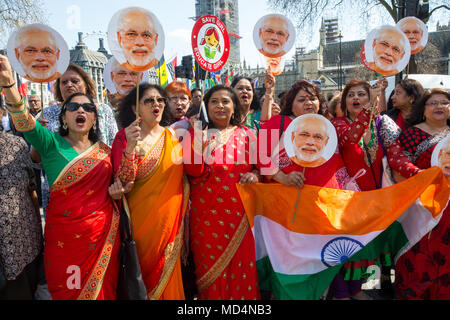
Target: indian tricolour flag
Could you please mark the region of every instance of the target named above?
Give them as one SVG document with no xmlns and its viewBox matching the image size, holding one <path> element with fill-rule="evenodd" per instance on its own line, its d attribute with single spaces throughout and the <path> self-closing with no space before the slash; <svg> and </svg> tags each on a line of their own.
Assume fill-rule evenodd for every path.
<svg viewBox="0 0 450 320">
<path fill-rule="evenodd" d="M 236 185 L 243 203 L 255 238 L 256 258 L 261 289 L 272 291 L 276 299 L 317 299 L 323 294 L 346 261 L 375 260 L 384 252 L 392 252 L 395 260 L 410 248 L 437 225 L 449 201 L 450 189 L 450 180 L 444 176 L 440 168 L 434 167 L 422 172 L 413 177 L 395 185 L 377 190 L 362 192 L 339 190 L 306 185 L 301 190 L 297 207 L 295 211 L 298 189 L 278 184 Z"/>
</svg>

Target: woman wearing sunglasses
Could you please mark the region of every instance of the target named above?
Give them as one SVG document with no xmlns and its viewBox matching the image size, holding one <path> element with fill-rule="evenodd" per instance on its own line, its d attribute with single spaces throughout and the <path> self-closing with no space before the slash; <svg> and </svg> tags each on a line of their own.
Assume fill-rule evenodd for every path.
<svg viewBox="0 0 450 320">
<path fill-rule="evenodd" d="M 110 159 L 110 148 L 105 144 L 98 141 L 98 116 L 92 98 L 82 93 L 76 93 L 67 98 L 61 109 L 59 134 L 49 131 L 33 118 L 25 106 L 23 100 L 15 84 L 10 65 L 6 57 L 0 55 L 0 86 L 4 88 L 8 109 L 17 129 L 23 133 L 26 140 L 41 154 L 43 166 L 47 174 L 51 188 L 45 228 L 44 263 L 47 283 L 52 299 L 74 300 L 115 299 L 118 273 L 118 257 L 119 241 L 118 237 L 119 213 L 114 209 L 112 200 L 108 193 L 112 175 L 112 167 Z"/>
<path fill-rule="evenodd" d="M 119 131 L 113 143 L 112 154 L 115 176 L 119 178 L 123 184 L 134 182 L 134 187 L 126 196 L 126 200 L 130 213 L 133 236 L 135 241 L 143 279 L 146 286 L 148 299 L 157 300 L 178 300 L 185 299 L 182 278 L 180 253 L 183 242 L 184 219 L 189 197 L 189 185 L 183 173 L 182 154 L 182 149 L 175 135 L 170 129 L 164 128 L 160 124 L 164 110 L 167 106 L 167 94 L 160 86 L 149 84 L 143 84 L 138 87 L 140 94 L 138 111 L 136 96 L 137 88 L 133 89 L 123 100 L 119 108 L 119 121 L 124 129 Z M 136 112 L 140 118 L 136 119 Z"/>
</svg>

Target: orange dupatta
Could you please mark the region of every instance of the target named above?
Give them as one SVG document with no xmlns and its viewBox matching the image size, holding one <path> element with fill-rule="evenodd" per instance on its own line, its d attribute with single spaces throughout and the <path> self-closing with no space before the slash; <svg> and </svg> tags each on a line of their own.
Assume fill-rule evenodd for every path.
<svg viewBox="0 0 450 320">
<path fill-rule="evenodd" d="M 189 197 L 189 185 L 183 173 L 182 156 L 181 146 L 168 129 L 165 129 L 164 147 L 158 163 L 148 176 L 140 180 L 136 180 L 133 190 L 126 196 L 130 212 L 133 236 L 136 243 L 142 274 L 147 290 L 148 299 L 155 299 L 175 300 L 184 299 L 184 293 L 181 275 L 181 263 L 180 254 L 183 241 L 184 219 Z M 153 147 L 145 156 L 141 163 L 152 153 Z"/>
</svg>

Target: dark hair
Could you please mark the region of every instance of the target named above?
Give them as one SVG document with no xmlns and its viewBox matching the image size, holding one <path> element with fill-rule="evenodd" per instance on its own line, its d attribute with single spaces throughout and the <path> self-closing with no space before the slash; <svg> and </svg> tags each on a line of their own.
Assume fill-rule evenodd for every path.
<svg viewBox="0 0 450 320">
<path fill-rule="evenodd" d="M 119 106 L 118 118 L 118 122 L 119 122 L 122 128 L 126 128 L 133 122 L 136 120 L 136 115 L 132 108 L 134 106 L 136 106 L 137 87 L 135 87 L 123 98 Z M 147 90 L 154 89 L 158 91 L 160 95 L 164 98 L 166 102 L 165 107 L 166 109 L 167 101 L 167 95 L 164 89 L 158 85 L 147 83 L 139 84 L 140 102 L 141 103 L 142 96 L 143 96 Z"/>
<path fill-rule="evenodd" d="M 60 136 L 67 136 L 69 132 L 69 129 L 64 129 L 63 124 L 64 124 L 63 119 L 62 119 L 65 114 L 67 110 L 66 105 L 68 104 L 67 103 L 71 102 L 73 98 L 79 96 L 83 96 L 87 98 L 91 103 L 95 105 L 95 103 L 91 96 L 88 95 L 80 92 L 78 92 L 69 96 L 63 104 L 61 108 L 61 111 L 59 117 L 59 121 L 60 125 L 59 132 Z M 95 125 L 90 129 L 88 137 L 89 140 L 95 143 L 95 142 L 99 141 L 100 134 L 98 114 L 97 109 L 95 109 L 94 112 L 96 119 Z"/>
<path fill-rule="evenodd" d="M 324 97 L 321 92 L 320 88 L 314 83 L 310 82 L 306 80 L 301 80 L 294 83 L 288 91 L 283 95 L 282 102 L 281 110 L 280 114 L 283 115 L 289 116 L 293 115 L 292 106 L 296 96 L 300 90 L 304 90 L 313 96 L 317 96 L 319 100 L 319 109 L 318 114 L 325 116 L 329 115 L 328 114 L 327 103 Z"/>
<path fill-rule="evenodd" d="M 403 79 L 396 84 L 400 85 L 405 91 L 408 96 L 413 96 L 414 100 L 412 104 L 412 108 L 414 108 L 416 103 L 418 102 L 424 93 L 424 89 L 422 85 L 417 81 L 413 79 Z"/>
<path fill-rule="evenodd" d="M 233 79 L 233 80 L 230 87 L 234 89 L 237 84 L 240 80 L 245 79 L 249 81 L 250 82 L 253 94 L 253 98 L 249 109 L 257 111 L 261 110 L 261 107 L 259 99 L 257 98 L 257 94 L 254 86 L 253 79 L 249 77 L 242 76 L 238 76 Z"/>
<path fill-rule="evenodd" d="M 241 125 L 244 119 L 242 119 L 243 115 L 243 110 L 238 98 L 236 94 L 233 89 L 227 86 L 223 85 L 216 85 L 207 91 L 204 97 L 203 101 L 204 101 L 207 112 L 209 111 L 208 108 L 209 101 L 212 95 L 213 94 L 218 91 L 223 90 L 229 92 L 234 105 L 234 113 L 230 120 L 230 124 L 233 125 Z M 214 124 L 210 122 L 209 128 L 214 128 Z"/>
<path fill-rule="evenodd" d="M 191 96 L 193 96 L 193 95 L 196 91 L 200 91 L 201 93 L 201 89 L 197 88 L 193 88 L 191 91 Z"/>
<path fill-rule="evenodd" d="M 341 93 L 338 93 L 332 97 L 328 103 L 328 110 L 334 117 L 338 116 L 336 114 L 336 110 L 337 106 L 341 101 Z"/>
<path fill-rule="evenodd" d="M 369 96 L 370 94 L 370 85 L 367 81 L 360 79 L 354 79 L 347 83 L 344 88 L 342 92 L 341 101 L 341 109 L 344 114 L 347 115 L 348 111 L 347 113 L 346 99 L 349 92 L 352 87 L 361 85 L 367 93 Z"/>
<path fill-rule="evenodd" d="M 424 122 L 424 115 L 426 102 L 430 99 L 432 95 L 438 94 L 442 94 L 446 96 L 450 101 L 450 94 L 447 90 L 440 88 L 435 88 L 430 90 L 426 90 L 415 106 L 411 111 L 410 115 L 406 121 L 407 128 L 411 127 L 420 123 Z M 450 125 L 450 119 L 447 119 L 447 125 Z"/>
<path fill-rule="evenodd" d="M 75 64 L 70 63 L 65 73 L 66 72 L 71 71 L 78 73 L 83 80 L 86 88 L 86 95 L 92 97 L 96 97 L 96 86 L 95 84 L 87 72 L 81 67 Z M 61 77 L 56 80 L 54 87 L 54 93 L 55 99 L 59 102 L 64 102 L 64 100 L 61 93 L 60 87 Z"/>
</svg>

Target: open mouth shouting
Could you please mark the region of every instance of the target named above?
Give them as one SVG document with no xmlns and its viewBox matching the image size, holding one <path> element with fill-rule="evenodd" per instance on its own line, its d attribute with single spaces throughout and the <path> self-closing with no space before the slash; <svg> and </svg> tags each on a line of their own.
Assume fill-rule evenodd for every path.
<svg viewBox="0 0 450 320">
<path fill-rule="evenodd" d="M 152 112 L 155 117 L 158 117 L 161 113 L 161 109 L 159 107 L 155 107 Z"/>
<path fill-rule="evenodd" d="M 87 120 L 85 115 L 80 114 L 79 116 L 78 114 L 75 120 L 76 124 L 81 127 L 84 126 Z"/>
</svg>

